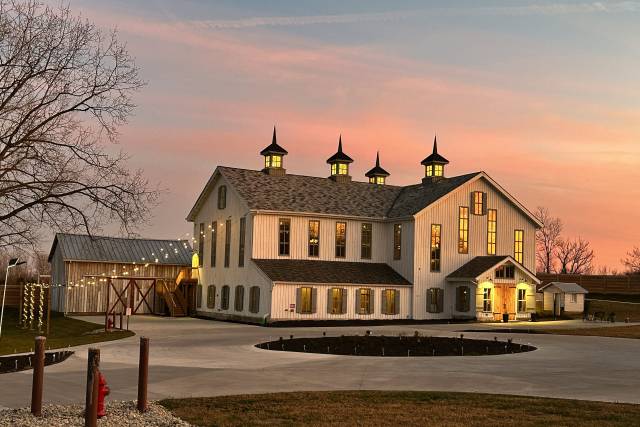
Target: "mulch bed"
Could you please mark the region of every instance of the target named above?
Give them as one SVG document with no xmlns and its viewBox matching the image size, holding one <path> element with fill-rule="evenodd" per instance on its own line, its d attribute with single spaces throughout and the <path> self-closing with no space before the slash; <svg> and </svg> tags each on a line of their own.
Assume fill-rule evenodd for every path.
<svg viewBox="0 0 640 427">
<path fill-rule="evenodd" d="M 0 374 L 5 373 L 21 371 L 31 369 L 33 368 L 32 363 L 33 354 L 26 354 L 22 355 L 4 356 L 0 357 Z M 74 353 L 73 351 L 63 350 L 64 351 L 48 352 L 45 353 L 45 366 L 56 364 L 65 360 Z"/>
<path fill-rule="evenodd" d="M 425 356 L 474 356 L 518 353 L 536 350 L 533 346 L 515 343 L 511 341 L 488 340 L 469 339 L 462 336 L 460 338 L 413 336 L 378 336 L 367 335 L 363 336 L 346 336 L 306 338 L 282 337 L 278 340 L 256 344 L 258 348 L 275 351 L 303 352 L 341 355 L 402 357 Z"/>
</svg>

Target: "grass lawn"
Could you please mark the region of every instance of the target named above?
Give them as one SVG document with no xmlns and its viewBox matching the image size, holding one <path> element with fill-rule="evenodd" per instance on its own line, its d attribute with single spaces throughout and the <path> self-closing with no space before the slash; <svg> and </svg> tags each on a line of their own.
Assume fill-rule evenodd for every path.
<svg viewBox="0 0 640 427">
<path fill-rule="evenodd" d="M 51 313 L 51 329 L 46 344 L 46 349 L 62 348 L 66 347 L 120 339 L 135 335 L 130 331 L 116 331 L 105 333 L 103 328 L 97 324 L 65 317 L 61 314 Z M 0 355 L 32 351 L 34 344 L 34 338 L 40 334 L 35 331 L 25 330 L 17 326 L 18 316 L 17 309 L 5 309 L 2 333 L 0 340 Z M 97 330 L 101 332 L 93 333 Z"/>
<path fill-rule="evenodd" d="M 302 392 L 178 399 L 170 399 L 159 402 L 175 415 L 193 424 L 203 426 L 321 425 L 368 425 L 385 426 L 408 425 L 466 426 L 486 426 L 490 425 L 511 426 L 627 426 L 640 424 L 640 405 L 623 404 L 529 397 L 464 393 L 429 392 L 339 391 L 335 392 Z"/>
<path fill-rule="evenodd" d="M 640 326 L 636 325 L 631 326 L 624 326 L 602 327 L 585 328 L 565 329 L 546 329 L 542 331 L 545 333 L 551 334 L 566 335 L 591 336 L 640 339 Z"/>
</svg>

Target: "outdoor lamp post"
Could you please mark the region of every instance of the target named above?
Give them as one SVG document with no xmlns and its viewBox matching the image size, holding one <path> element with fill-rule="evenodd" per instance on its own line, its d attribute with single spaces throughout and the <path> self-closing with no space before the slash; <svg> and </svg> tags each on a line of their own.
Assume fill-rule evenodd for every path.
<svg viewBox="0 0 640 427">
<path fill-rule="evenodd" d="M 4 312 L 6 292 L 7 283 L 8 279 L 9 269 L 25 263 L 24 261 L 19 261 L 19 258 L 14 258 L 9 260 L 6 270 L 5 279 L 3 288 L 2 305 L 0 313 L 0 336 L 1 338 L 2 330 L 3 316 Z"/>
</svg>

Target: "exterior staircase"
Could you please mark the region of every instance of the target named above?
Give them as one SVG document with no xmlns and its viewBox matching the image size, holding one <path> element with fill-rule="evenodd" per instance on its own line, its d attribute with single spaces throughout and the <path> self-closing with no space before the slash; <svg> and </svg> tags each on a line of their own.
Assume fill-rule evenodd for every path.
<svg viewBox="0 0 640 427">
<path fill-rule="evenodd" d="M 170 316 L 175 317 L 184 317 L 189 315 L 187 299 L 185 292 L 189 285 L 197 284 L 197 279 L 190 278 L 190 272 L 187 270 L 182 270 L 174 282 L 164 281 L 160 282 L 159 287 L 157 290 L 158 295 L 162 297 L 169 310 Z"/>
</svg>

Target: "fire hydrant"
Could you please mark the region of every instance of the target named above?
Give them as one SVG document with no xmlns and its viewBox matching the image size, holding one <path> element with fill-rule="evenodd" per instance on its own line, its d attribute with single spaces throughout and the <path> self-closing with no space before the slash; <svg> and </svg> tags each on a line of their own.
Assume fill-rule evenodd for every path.
<svg viewBox="0 0 640 427">
<path fill-rule="evenodd" d="M 100 371 L 98 374 L 99 378 L 98 391 L 98 400 L 97 413 L 98 419 L 106 415 L 105 400 L 105 396 L 110 395 L 110 390 L 106 382 L 104 375 Z"/>
</svg>

